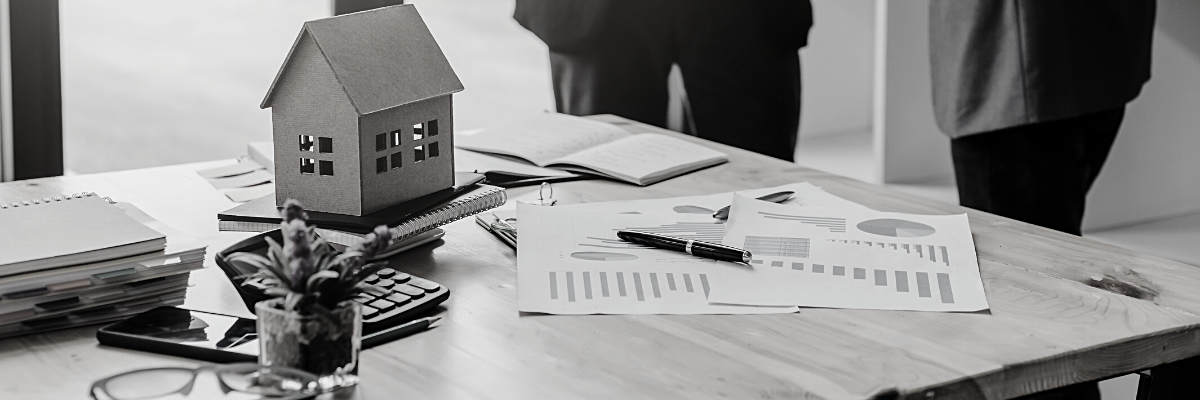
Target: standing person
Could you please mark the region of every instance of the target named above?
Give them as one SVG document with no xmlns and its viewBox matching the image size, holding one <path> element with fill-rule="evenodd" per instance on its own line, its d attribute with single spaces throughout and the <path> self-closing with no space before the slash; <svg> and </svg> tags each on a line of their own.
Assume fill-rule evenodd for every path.
<svg viewBox="0 0 1200 400">
<path fill-rule="evenodd" d="M 1151 46 L 1155 17 L 1155 0 L 932 0 L 930 7 L 930 42 L 934 112 L 939 126 L 949 137 L 961 205 L 1079 236 L 1087 192 L 1099 174 L 1117 134 L 1128 102 L 1136 98 L 1150 75 Z"/>
<path fill-rule="evenodd" d="M 699 0 L 517 0 L 513 18 L 548 44 L 557 110 L 565 114 L 584 115 L 611 113 L 661 127 L 666 127 L 668 102 L 667 78 L 673 63 L 679 66 L 691 109 L 694 133 L 700 137 L 790 161 L 794 158 L 800 110 L 800 69 L 798 49 L 806 45 L 813 14 L 808 1 L 745 0 L 733 1 Z"/>
<path fill-rule="evenodd" d="M 949 136 L 961 205 L 1079 236 L 1087 194 L 1105 162 L 1123 119 L 1126 104 L 1136 98 L 1150 75 L 1151 46 L 1155 16 L 1155 0 L 932 0 L 930 6 L 930 43 L 934 108 L 939 127 Z M 1035 399 L 1100 399 L 1097 383 L 1091 382 L 1064 387 L 1031 397 Z"/>
</svg>

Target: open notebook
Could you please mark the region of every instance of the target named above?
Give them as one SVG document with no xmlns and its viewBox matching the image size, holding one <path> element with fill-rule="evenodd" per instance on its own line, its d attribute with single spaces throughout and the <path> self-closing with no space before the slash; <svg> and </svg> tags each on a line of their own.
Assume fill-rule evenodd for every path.
<svg viewBox="0 0 1200 400">
<path fill-rule="evenodd" d="M 457 138 L 456 146 L 463 149 L 517 158 L 541 167 L 595 174 L 644 186 L 706 167 L 727 162 L 727 154 L 674 137 L 653 133 L 631 134 L 615 125 L 574 116 L 547 113 L 513 126 L 491 128 L 475 134 Z"/>
</svg>

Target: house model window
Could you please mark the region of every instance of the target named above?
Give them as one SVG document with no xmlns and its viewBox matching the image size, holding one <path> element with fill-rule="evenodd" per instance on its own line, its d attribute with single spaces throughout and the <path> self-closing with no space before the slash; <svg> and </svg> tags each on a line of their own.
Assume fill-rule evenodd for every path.
<svg viewBox="0 0 1200 400">
<path fill-rule="evenodd" d="M 376 173 L 385 173 L 388 169 L 387 156 L 384 157 L 380 157 L 376 159 Z"/>
<path fill-rule="evenodd" d="M 318 137 L 318 149 L 319 153 L 333 153 L 333 149 L 332 138 L 326 137 Z"/>
<path fill-rule="evenodd" d="M 414 162 L 421 162 L 425 160 L 425 154 L 423 146 L 414 146 Z"/>
<path fill-rule="evenodd" d="M 391 157 L 392 169 L 396 169 L 401 168 L 402 164 L 402 156 L 400 152 L 396 152 L 389 157 Z"/>
<path fill-rule="evenodd" d="M 301 161 L 300 170 L 301 174 L 315 174 L 315 160 L 310 158 L 302 158 Z"/>
<path fill-rule="evenodd" d="M 376 135 L 376 140 L 375 151 L 383 151 L 387 149 L 387 144 L 388 140 L 386 132 L 385 134 L 380 134 Z"/>
<path fill-rule="evenodd" d="M 413 124 L 414 133 L 413 134 L 413 141 L 424 139 L 424 123 Z"/>
<path fill-rule="evenodd" d="M 428 157 L 431 158 L 438 157 L 439 155 L 438 143 L 436 142 L 431 142 L 427 144 L 428 148 Z"/>
<path fill-rule="evenodd" d="M 299 150 L 307 152 L 314 152 L 314 137 L 309 135 L 299 135 Z"/>
<path fill-rule="evenodd" d="M 333 168 L 333 162 L 326 160 L 319 160 L 319 169 L 320 175 L 330 176 L 334 175 Z"/>
<path fill-rule="evenodd" d="M 435 118 L 435 120 L 428 121 L 426 128 L 426 133 L 431 137 L 438 135 L 438 122 Z"/>
<path fill-rule="evenodd" d="M 401 130 L 395 130 L 390 133 L 391 137 L 391 143 L 390 147 L 396 147 L 400 146 L 401 142 Z"/>
</svg>

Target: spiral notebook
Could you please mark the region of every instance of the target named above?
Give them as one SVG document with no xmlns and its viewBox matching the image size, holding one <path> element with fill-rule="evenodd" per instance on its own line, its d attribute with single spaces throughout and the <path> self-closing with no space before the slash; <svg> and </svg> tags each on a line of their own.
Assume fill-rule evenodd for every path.
<svg viewBox="0 0 1200 400">
<path fill-rule="evenodd" d="M 507 199 L 505 190 L 498 187 L 481 184 L 456 199 L 441 206 L 422 213 L 393 226 L 389 224 L 390 230 L 393 238 L 390 244 L 395 244 L 414 237 L 428 231 L 458 220 L 503 205 Z M 365 234 L 329 229 L 323 229 L 318 226 L 317 232 L 329 242 L 348 246 L 359 242 Z"/>
<path fill-rule="evenodd" d="M 0 259 L 0 276 L 8 276 L 126 257 L 163 250 L 166 245 L 166 237 L 129 216 L 108 201 L 92 193 L 81 193 L 72 195 L 24 201 L 0 205 Z"/>
<path fill-rule="evenodd" d="M 308 211 L 310 223 L 318 227 L 318 232 L 330 242 L 345 245 L 356 243 L 376 226 L 385 225 L 391 228 L 394 243 L 408 239 L 445 224 L 504 204 L 507 198 L 504 189 L 484 184 L 473 184 L 465 187 L 455 195 L 417 209 L 401 204 L 398 208 L 407 208 L 402 212 L 390 209 L 360 217 Z M 219 230 L 226 231 L 262 232 L 278 228 L 280 220 L 273 195 L 255 200 L 218 214 Z"/>
</svg>

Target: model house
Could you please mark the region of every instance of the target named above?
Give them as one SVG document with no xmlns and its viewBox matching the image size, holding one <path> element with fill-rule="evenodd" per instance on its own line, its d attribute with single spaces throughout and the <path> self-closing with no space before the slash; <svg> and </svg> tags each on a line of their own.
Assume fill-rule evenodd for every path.
<svg viewBox="0 0 1200 400">
<path fill-rule="evenodd" d="M 414 6 L 399 5 L 305 23 L 260 107 L 272 109 L 276 195 L 278 206 L 290 197 L 299 200 L 310 210 L 353 215 L 368 214 L 454 185 L 452 95 L 464 88 Z"/>
</svg>

